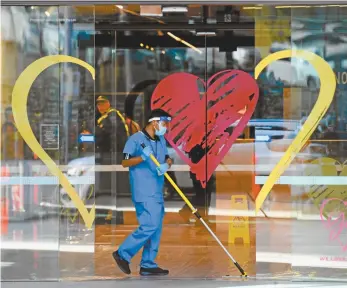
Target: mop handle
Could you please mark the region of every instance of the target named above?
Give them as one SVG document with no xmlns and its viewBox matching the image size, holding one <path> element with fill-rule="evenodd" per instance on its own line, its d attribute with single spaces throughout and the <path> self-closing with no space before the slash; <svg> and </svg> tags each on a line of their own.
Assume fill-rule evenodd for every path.
<svg viewBox="0 0 347 288">
<path fill-rule="evenodd" d="M 176 191 L 184 201 L 191 210 L 193 214 L 197 213 L 197 210 L 191 203 L 181 190 L 173 180 L 168 173 L 165 173 L 164 175 Z M 152 153 L 150 156 L 151 159 L 158 168 L 161 165 Z M 141 147 L 144 148 L 146 147 L 144 143 L 143 144 L 142 142 Z"/>
</svg>

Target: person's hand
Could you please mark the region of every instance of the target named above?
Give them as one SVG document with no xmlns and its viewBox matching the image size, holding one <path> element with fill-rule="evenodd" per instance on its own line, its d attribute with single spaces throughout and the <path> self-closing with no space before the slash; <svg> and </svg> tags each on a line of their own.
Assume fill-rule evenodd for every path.
<svg viewBox="0 0 347 288">
<path fill-rule="evenodd" d="M 170 169 L 173 163 L 173 160 L 170 158 L 169 157 L 166 161 L 166 162 L 169 166 Z"/>
<path fill-rule="evenodd" d="M 153 152 L 151 148 L 152 147 L 147 146 L 142 150 L 141 157 L 145 162 L 148 158 L 149 158 L 152 153 L 153 155 Z"/>
<path fill-rule="evenodd" d="M 169 167 L 170 166 L 166 163 L 162 164 L 161 163 L 159 167 L 157 167 L 158 176 L 160 176 L 164 174 L 168 171 Z"/>
</svg>

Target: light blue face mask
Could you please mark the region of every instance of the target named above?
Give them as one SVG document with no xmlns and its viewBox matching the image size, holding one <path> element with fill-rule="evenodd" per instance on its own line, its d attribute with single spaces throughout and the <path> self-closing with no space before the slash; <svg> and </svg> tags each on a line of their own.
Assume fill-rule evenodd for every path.
<svg viewBox="0 0 347 288">
<path fill-rule="evenodd" d="M 166 133 L 167 129 L 164 125 L 163 127 L 163 124 L 161 120 L 159 123 L 159 129 L 155 131 L 155 135 L 160 136 L 162 136 Z"/>
</svg>

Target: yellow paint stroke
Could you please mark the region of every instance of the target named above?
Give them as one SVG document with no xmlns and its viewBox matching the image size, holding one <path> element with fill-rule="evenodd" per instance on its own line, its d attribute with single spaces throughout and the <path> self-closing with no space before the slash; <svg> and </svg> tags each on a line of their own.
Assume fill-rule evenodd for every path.
<svg viewBox="0 0 347 288">
<path fill-rule="evenodd" d="M 70 212 L 70 208 L 65 208 L 64 206 L 61 210 L 61 214 L 64 215 L 70 219 L 71 224 L 73 224 L 76 220 L 79 214 L 78 215 L 78 211 L 75 213 L 71 214 Z M 86 204 L 86 201 L 91 199 L 92 195 L 93 197 L 94 189 L 94 185 L 91 185 L 90 191 L 85 201 L 84 200 L 84 204 Z M 63 205 L 62 203 L 61 205 Z"/>
<path fill-rule="evenodd" d="M 95 206 L 94 204 L 89 213 L 87 209 L 77 193 L 68 180 L 55 163 L 44 150 L 36 139 L 31 128 L 28 118 L 27 111 L 27 101 L 29 92 L 33 83 L 42 72 L 53 65 L 61 63 L 72 63 L 77 64 L 85 68 L 91 73 L 94 80 L 95 80 L 95 71 L 93 67 L 87 63 L 79 59 L 70 56 L 62 55 L 54 55 L 41 58 L 29 65 L 20 75 L 15 84 L 12 95 L 12 106 L 14 119 L 18 130 L 27 144 L 31 149 L 43 162 L 48 168 L 51 173 L 58 178 L 61 185 L 66 191 L 81 215 L 87 228 L 91 228 L 95 218 Z"/>
<path fill-rule="evenodd" d="M 255 79 L 257 79 L 260 74 L 264 69 L 269 64 L 280 59 L 295 57 L 302 58 L 308 61 L 315 69 L 318 73 L 321 85 L 319 95 L 316 103 L 306 121 L 298 134 L 286 151 L 284 155 L 271 172 L 265 184 L 262 188 L 256 200 L 256 211 L 257 213 L 276 182 L 290 164 L 297 154 L 308 140 L 315 130 L 328 109 L 334 97 L 336 86 L 336 80 L 334 72 L 326 61 L 319 56 L 311 52 L 300 50 L 284 50 L 270 55 L 263 59 L 255 68 Z"/>
</svg>

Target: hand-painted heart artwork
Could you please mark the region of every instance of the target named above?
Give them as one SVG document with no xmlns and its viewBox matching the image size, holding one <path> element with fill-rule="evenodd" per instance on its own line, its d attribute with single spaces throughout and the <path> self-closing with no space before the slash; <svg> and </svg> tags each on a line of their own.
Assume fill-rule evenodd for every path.
<svg viewBox="0 0 347 288">
<path fill-rule="evenodd" d="M 347 244 L 343 242 L 340 237 L 342 233 L 346 234 L 344 230 L 347 228 L 346 214 L 347 206 L 347 201 L 343 201 L 342 199 L 336 198 L 331 198 L 324 200 L 322 204 L 320 209 L 320 213 L 321 219 L 324 225 L 329 231 L 329 237 L 331 241 L 335 241 L 342 247 L 342 251 L 345 252 L 347 251 Z M 334 209 L 327 210 L 325 209 L 328 204 L 333 204 Z M 335 215 L 338 214 L 338 216 Z"/>
<path fill-rule="evenodd" d="M 180 72 L 168 76 L 159 83 L 153 93 L 151 101 L 152 109 L 162 109 L 170 114 L 173 118 L 169 131 L 166 135 L 166 139 L 182 159 L 191 167 L 191 171 L 204 187 L 223 158 L 230 149 L 237 138 L 243 132 L 255 109 L 259 96 L 259 91 L 257 83 L 250 74 L 239 70 L 226 70 L 215 74 L 206 83 L 198 77 L 188 73 Z"/>
</svg>

